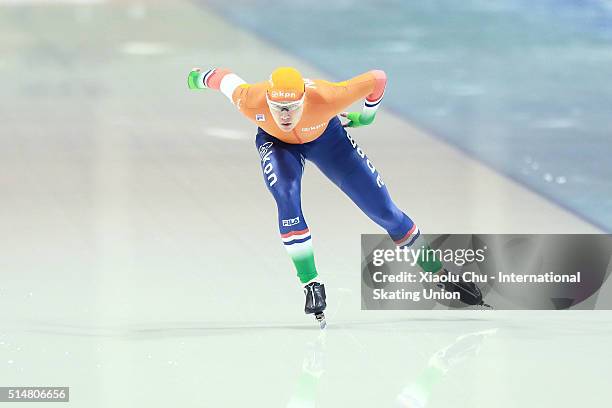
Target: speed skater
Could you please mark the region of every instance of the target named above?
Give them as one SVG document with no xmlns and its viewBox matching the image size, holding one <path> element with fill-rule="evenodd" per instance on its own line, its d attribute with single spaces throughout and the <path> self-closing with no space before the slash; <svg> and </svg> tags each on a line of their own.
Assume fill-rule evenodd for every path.
<svg viewBox="0 0 612 408">
<path fill-rule="evenodd" d="M 278 226 L 281 240 L 295 267 L 306 296 L 305 313 L 314 315 L 324 328 L 324 311 L 326 307 L 325 287 L 321 281 L 315 263 L 310 230 L 303 215 L 301 205 L 301 181 L 306 160 L 312 162 L 372 220 L 386 231 L 398 247 L 408 247 L 417 244 L 428 247 L 427 242 L 421 242 L 419 229 L 412 219 L 395 205 L 379 172 L 346 129 L 370 125 L 374 120 L 384 95 L 387 82 L 386 72 L 379 70 L 372 70 L 342 82 L 303 78 L 299 71 L 291 67 L 279 67 L 273 71 L 267 81 L 249 84 L 229 69 L 215 68 L 204 70 L 195 67 L 188 75 L 189 89 L 212 89 L 221 91 L 241 113 L 258 126 L 255 142 L 260 158 L 264 182 L 276 201 L 278 212 Z M 463 302 L 470 304 L 483 304 L 481 292 L 474 284 L 466 282 L 461 285 L 450 283 L 456 287 L 444 289 L 459 291 Z M 418 264 L 423 270 L 433 273 L 449 273 L 438 259 L 422 259 Z M 350 105 L 363 99 L 362 112 L 344 112 Z M 344 125 L 338 116 L 346 119 Z"/>
</svg>

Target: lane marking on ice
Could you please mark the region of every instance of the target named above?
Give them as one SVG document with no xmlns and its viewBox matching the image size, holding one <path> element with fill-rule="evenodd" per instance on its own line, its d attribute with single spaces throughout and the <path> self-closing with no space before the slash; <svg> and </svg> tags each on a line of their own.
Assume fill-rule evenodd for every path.
<svg viewBox="0 0 612 408">
<path fill-rule="evenodd" d="M 167 53 L 169 49 L 168 45 L 162 43 L 146 42 L 126 42 L 120 46 L 120 52 L 131 55 L 159 55 Z"/>
<path fill-rule="evenodd" d="M 247 140 L 252 137 L 245 132 L 227 128 L 222 128 L 212 127 L 205 130 L 208 135 L 224 139 L 237 140 Z"/>
</svg>

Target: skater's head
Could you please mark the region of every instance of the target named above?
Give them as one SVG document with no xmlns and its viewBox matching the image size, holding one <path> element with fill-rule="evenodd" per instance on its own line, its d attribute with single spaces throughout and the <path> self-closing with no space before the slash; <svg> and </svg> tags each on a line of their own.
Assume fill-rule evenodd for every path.
<svg viewBox="0 0 612 408">
<path fill-rule="evenodd" d="M 297 124 L 300 120 L 302 115 L 305 95 L 305 86 L 304 81 L 299 71 L 294 68 L 288 67 L 279 67 L 273 71 L 269 78 L 266 99 L 273 118 L 280 129 L 285 132 L 290 132 Z"/>
</svg>

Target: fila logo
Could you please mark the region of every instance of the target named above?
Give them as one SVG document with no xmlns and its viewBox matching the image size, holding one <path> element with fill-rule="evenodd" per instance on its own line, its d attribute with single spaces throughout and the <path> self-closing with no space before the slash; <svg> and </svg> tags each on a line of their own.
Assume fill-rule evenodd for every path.
<svg viewBox="0 0 612 408">
<path fill-rule="evenodd" d="M 257 120 L 255 121 L 259 121 L 261 122 L 265 121 L 265 117 L 264 114 L 256 114 L 255 119 Z"/>
<path fill-rule="evenodd" d="M 282 221 L 282 225 L 286 227 L 295 225 L 299 223 L 299 217 L 294 217 L 296 218 L 288 219 L 283 219 Z"/>
</svg>

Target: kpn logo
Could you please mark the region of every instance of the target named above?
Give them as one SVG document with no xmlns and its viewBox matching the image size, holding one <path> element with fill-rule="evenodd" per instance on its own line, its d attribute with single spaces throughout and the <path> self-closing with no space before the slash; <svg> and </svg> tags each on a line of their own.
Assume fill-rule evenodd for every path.
<svg viewBox="0 0 612 408">
<path fill-rule="evenodd" d="M 273 98 L 297 98 L 297 94 L 295 92 L 285 91 L 280 90 L 278 91 L 272 91 L 269 95 Z"/>
</svg>

